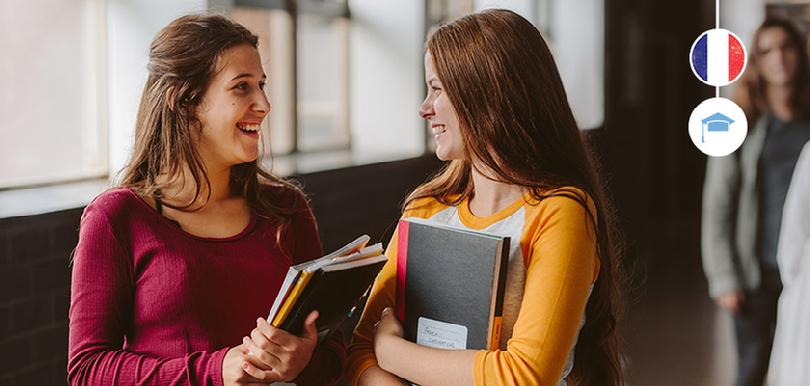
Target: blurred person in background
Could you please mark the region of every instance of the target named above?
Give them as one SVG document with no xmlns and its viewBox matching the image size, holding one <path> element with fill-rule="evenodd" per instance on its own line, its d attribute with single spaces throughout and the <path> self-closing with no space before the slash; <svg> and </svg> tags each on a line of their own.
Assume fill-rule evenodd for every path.
<svg viewBox="0 0 810 386">
<path fill-rule="evenodd" d="M 779 300 L 777 323 L 773 351 L 769 367 L 768 386 L 803 386 L 810 385 L 810 310 L 810 142 L 804 147 L 796 166 L 785 202 L 777 256 L 783 287 Z"/>
<path fill-rule="evenodd" d="M 134 150 L 120 185 L 97 196 L 83 212 L 79 241 L 73 260 L 69 332 L 68 380 L 71 385 L 230 385 L 294 380 L 298 385 L 323 385 L 335 383 L 340 377 L 345 348 L 339 334 L 319 345 L 315 327 L 316 311 L 309 315 L 301 337 L 272 327 L 261 317 L 268 313 L 290 265 L 319 257 L 322 251 L 316 224 L 306 198 L 296 186 L 260 168 L 259 127 L 271 108 L 263 89 L 266 81 L 257 47 L 258 36 L 223 16 L 206 14 L 180 17 L 161 30 L 150 45 L 147 79 L 137 118 Z"/>
<path fill-rule="evenodd" d="M 768 18 L 755 32 L 747 69 L 742 83 L 735 91 L 733 99 L 745 112 L 751 126 L 746 140 L 738 151 L 726 157 L 708 157 L 703 196 L 702 235 L 702 251 L 704 271 L 708 279 L 710 294 L 721 308 L 732 311 L 737 349 L 738 371 L 736 381 L 737 386 L 762 386 L 766 376 L 776 320 L 777 303 L 782 286 L 776 256 L 785 197 L 796 162 L 803 145 L 810 137 L 808 82 L 808 61 L 802 36 L 789 21 Z"/>
</svg>

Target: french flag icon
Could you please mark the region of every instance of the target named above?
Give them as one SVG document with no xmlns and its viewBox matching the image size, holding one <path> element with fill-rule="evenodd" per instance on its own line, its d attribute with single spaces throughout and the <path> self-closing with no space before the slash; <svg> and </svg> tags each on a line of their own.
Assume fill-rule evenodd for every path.
<svg viewBox="0 0 810 386">
<path fill-rule="evenodd" d="M 693 71 L 698 78 L 705 83 L 717 87 L 725 86 L 738 79 L 744 70 L 747 58 L 745 47 L 736 35 L 726 29 L 713 29 L 705 32 L 694 42 L 690 54 L 690 60 Z"/>
</svg>

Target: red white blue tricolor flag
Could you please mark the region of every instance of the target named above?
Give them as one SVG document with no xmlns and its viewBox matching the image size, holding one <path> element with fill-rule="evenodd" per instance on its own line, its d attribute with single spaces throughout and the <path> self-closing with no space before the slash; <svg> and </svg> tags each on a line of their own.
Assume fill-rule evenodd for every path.
<svg viewBox="0 0 810 386">
<path fill-rule="evenodd" d="M 693 71 L 697 77 L 705 83 L 717 87 L 725 86 L 736 80 L 743 72 L 746 62 L 746 49 L 738 37 L 726 29 L 713 29 L 705 32 L 694 42 L 690 54 L 690 60 Z"/>
</svg>

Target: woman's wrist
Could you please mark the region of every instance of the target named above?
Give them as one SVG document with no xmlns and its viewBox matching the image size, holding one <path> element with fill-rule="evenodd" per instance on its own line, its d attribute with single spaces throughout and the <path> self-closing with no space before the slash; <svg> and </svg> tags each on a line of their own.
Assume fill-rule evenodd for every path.
<svg viewBox="0 0 810 386">
<path fill-rule="evenodd" d="M 393 372 L 392 370 L 395 366 L 394 362 L 397 355 L 392 355 L 398 351 L 396 347 L 400 344 L 403 339 L 394 335 L 382 335 L 377 338 L 378 340 L 377 348 L 375 353 L 379 367 L 388 372 Z"/>
<path fill-rule="evenodd" d="M 225 386 L 235 385 L 237 381 L 242 375 L 241 365 L 244 348 L 241 346 L 236 346 L 227 350 L 222 358 L 221 367 L 222 384 Z"/>
</svg>

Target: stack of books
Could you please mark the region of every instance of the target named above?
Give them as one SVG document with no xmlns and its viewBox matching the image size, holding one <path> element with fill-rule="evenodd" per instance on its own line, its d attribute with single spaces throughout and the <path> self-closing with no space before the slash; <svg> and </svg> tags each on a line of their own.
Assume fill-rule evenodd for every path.
<svg viewBox="0 0 810 386">
<path fill-rule="evenodd" d="M 289 269 L 270 311 L 267 319 L 274 326 L 297 335 L 301 334 L 305 318 L 316 309 L 320 314 L 316 323 L 320 337 L 325 336 L 339 327 L 342 322 L 349 317 L 356 304 L 366 293 L 386 261 L 381 243 L 366 246 L 370 239 L 368 235 L 364 235 L 334 252 L 320 258 L 293 266 Z"/>
</svg>

